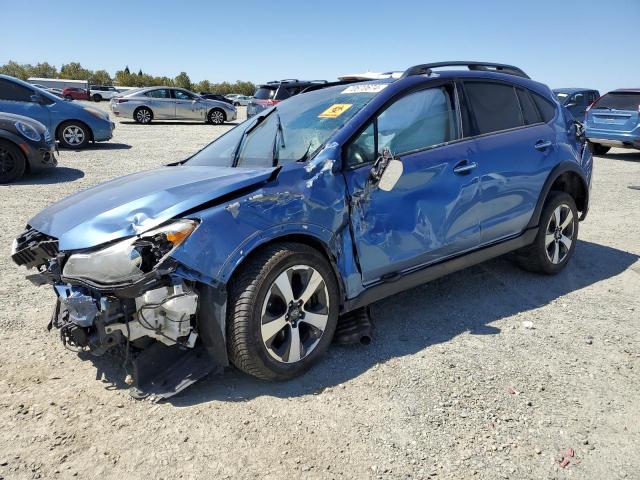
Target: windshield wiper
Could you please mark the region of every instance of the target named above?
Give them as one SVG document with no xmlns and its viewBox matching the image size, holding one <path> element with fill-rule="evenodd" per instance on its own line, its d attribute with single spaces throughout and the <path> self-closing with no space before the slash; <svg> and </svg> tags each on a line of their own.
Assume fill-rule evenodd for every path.
<svg viewBox="0 0 640 480">
<path fill-rule="evenodd" d="M 239 157 L 242 147 L 247 136 L 254 130 L 268 117 L 276 110 L 275 106 L 274 108 L 264 115 L 258 117 L 253 125 L 243 132 L 242 136 L 239 141 L 235 151 L 234 152 L 232 166 L 236 168 L 238 161 Z"/>
</svg>

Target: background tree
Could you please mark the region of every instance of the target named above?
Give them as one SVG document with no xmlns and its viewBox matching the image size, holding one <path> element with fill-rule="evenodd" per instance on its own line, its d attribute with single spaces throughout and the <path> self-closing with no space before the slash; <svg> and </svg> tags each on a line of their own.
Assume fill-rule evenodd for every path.
<svg viewBox="0 0 640 480">
<path fill-rule="evenodd" d="M 190 79 L 186 72 L 182 72 L 177 76 L 176 76 L 174 80 L 175 86 L 190 90 L 191 90 L 192 86 L 191 80 Z"/>
<path fill-rule="evenodd" d="M 46 78 L 57 78 L 58 74 L 58 71 L 56 67 L 45 62 L 43 63 L 39 63 L 34 66 L 27 66 L 29 77 Z"/>
<path fill-rule="evenodd" d="M 212 92 L 212 88 L 211 84 L 208 80 L 204 80 L 200 82 L 197 82 L 199 83 L 193 85 L 193 87 L 194 91 L 199 92 L 207 92 L 211 93 Z"/>
<path fill-rule="evenodd" d="M 107 71 L 103 70 L 98 70 L 92 73 L 89 79 L 91 84 L 98 85 L 112 85 L 112 80 L 110 76 Z"/>
<path fill-rule="evenodd" d="M 63 64 L 60 70 L 60 78 L 67 79 L 83 80 L 87 80 L 91 77 L 92 73 L 90 70 L 83 68 L 79 62 L 72 62 L 68 64 Z"/>
<path fill-rule="evenodd" d="M 8 63 L 0 67 L 0 73 L 21 79 L 26 80 L 29 76 L 28 69 L 24 66 L 13 61 L 9 61 Z"/>
</svg>

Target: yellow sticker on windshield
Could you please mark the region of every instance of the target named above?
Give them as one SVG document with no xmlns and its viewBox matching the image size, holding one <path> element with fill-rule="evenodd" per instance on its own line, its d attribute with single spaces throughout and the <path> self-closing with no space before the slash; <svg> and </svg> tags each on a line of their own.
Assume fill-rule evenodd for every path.
<svg viewBox="0 0 640 480">
<path fill-rule="evenodd" d="M 352 107 L 352 104 L 334 104 L 318 115 L 318 118 L 336 118 L 339 116 L 351 107 Z"/>
</svg>

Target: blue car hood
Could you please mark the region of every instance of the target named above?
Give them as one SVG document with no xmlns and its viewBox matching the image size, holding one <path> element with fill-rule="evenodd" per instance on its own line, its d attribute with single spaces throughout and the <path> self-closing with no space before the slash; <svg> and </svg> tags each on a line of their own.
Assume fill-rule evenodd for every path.
<svg viewBox="0 0 640 480">
<path fill-rule="evenodd" d="M 252 169 L 185 165 L 165 167 L 133 174 L 110 181 L 72 195 L 45 209 L 29 221 L 29 225 L 39 231 L 58 239 L 60 250 L 84 249 L 146 231 L 186 211 L 239 189 L 266 181 L 275 169 L 271 168 Z"/>
</svg>

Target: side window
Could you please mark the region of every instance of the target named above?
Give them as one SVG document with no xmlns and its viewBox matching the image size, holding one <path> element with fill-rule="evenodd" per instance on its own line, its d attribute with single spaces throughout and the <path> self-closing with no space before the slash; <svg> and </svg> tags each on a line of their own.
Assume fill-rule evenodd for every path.
<svg viewBox="0 0 640 480">
<path fill-rule="evenodd" d="M 173 90 L 175 98 L 181 100 L 190 100 L 194 98 L 191 94 L 182 90 Z"/>
<path fill-rule="evenodd" d="M 518 127 L 523 126 L 523 120 L 515 89 L 513 86 L 503 84 L 486 82 L 465 82 L 465 89 L 467 98 L 475 117 L 478 134 L 485 134 Z"/>
<path fill-rule="evenodd" d="M 10 81 L 4 79 L 0 79 L 0 100 L 5 100 L 23 102 L 31 102 L 31 96 L 35 93 L 31 89 Z"/>
<path fill-rule="evenodd" d="M 542 122 L 542 120 L 534 103 L 529 92 L 523 89 L 518 88 L 516 89 L 518 98 L 522 111 L 523 117 L 525 124 L 530 125 Z"/>
<path fill-rule="evenodd" d="M 593 104 L 596 100 L 598 96 L 595 91 L 589 91 L 587 95 L 587 105 L 589 105 Z"/>
<path fill-rule="evenodd" d="M 552 120 L 555 116 L 555 108 L 553 104 L 541 96 L 532 92 L 531 94 L 544 122 L 547 123 Z"/>
<path fill-rule="evenodd" d="M 587 106 L 585 94 L 583 93 L 577 93 L 572 100 L 577 106 Z"/>
<path fill-rule="evenodd" d="M 155 89 L 157 90 L 152 90 L 145 93 L 144 95 L 148 97 L 155 98 L 170 98 L 169 90 L 167 89 Z"/>
<path fill-rule="evenodd" d="M 459 137 L 457 117 L 452 92 L 452 87 L 442 87 L 423 90 L 405 96 L 394 103 L 377 117 L 377 152 L 380 153 L 388 147 L 392 154 L 397 155 L 430 147 L 454 140 Z"/>
<path fill-rule="evenodd" d="M 356 167 L 360 165 L 374 162 L 376 158 L 374 125 L 372 122 L 349 146 L 347 150 L 347 155 L 348 165 L 351 166 Z"/>
</svg>

